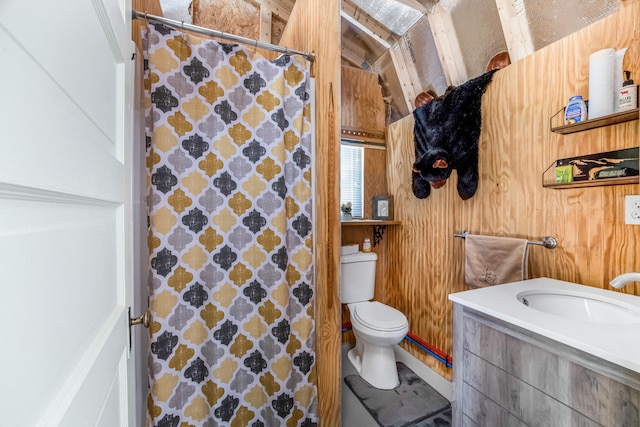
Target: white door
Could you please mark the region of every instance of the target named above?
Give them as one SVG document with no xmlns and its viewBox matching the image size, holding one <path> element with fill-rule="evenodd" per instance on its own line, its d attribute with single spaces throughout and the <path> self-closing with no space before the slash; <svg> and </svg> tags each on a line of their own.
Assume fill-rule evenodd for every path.
<svg viewBox="0 0 640 427">
<path fill-rule="evenodd" d="M 130 31 L 130 0 L 0 0 L 0 426 L 136 426 L 132 384 L 132 356 L 129 351 L 128 312 L 132 297 L 132 223 L 131 134 L 133 61 Z"/>
</svg>

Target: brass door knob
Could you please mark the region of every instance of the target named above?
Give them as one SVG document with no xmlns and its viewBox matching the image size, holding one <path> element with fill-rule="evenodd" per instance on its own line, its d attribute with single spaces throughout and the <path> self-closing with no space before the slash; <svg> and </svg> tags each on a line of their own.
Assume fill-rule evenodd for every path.
<svg viewBox="0 0 640 427">
<path fill-rule="evenodd" d="M 136 325 L 140 325 L 140 324 L 146 328 L 149 328 L 151 321 L 151 315 L 149 311 L 150 310 L 145 310 L 145 311 L 141 316 L 137 317 L 130 317 L 129 320 L 129 325 L 132 326 Z"/>
</svg>

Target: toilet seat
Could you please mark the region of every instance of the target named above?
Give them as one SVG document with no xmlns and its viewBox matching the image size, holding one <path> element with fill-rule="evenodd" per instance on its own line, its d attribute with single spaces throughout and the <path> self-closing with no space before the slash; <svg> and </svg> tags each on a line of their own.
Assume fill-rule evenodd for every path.
<svg viewBox="0 0 640 427">
<path fill-rule="evenodd" d="M 400 330 L 408 327 L 408 321 L 406 317 L 403 313 L 396 309 L 376 301 L 366 302 L 355 304 L 350 308 L 351 320 L 361 324 L 365 327 L 378 331 L 388 332 Z"/>
</svg>

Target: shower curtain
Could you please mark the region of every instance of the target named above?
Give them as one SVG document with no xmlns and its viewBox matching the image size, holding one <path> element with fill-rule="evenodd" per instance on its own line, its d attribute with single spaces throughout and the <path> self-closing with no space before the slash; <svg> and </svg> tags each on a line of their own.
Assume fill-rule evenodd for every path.
<svg viewBox="0 0 640 427">
<path fill-rule="evenodd" d="M 153 426 L 317 426 L 313 307 L 314 303 L 312 224 L 310 97 L 308 62 L 300 56 L 283 56 L 271 62 L 246 48 L 187 35 L 160 24 L 149 24 L 145 36 L 145 73 L 149 224 L 151 339 L 149 358 L 150 391 L 148 402 L 148 421 Z"/>
</svg>

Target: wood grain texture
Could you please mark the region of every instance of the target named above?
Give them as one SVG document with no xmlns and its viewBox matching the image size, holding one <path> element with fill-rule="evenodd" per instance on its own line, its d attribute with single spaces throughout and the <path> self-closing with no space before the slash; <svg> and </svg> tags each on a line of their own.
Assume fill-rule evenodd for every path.
<svg viewBox="0 0 640 427">
<path fill-rule="evenodd" d="M 193 24 L 222 31 L 228 31 L 235 35 L 246 37 L 252 39 L 260 39 L 260 9 L 249 2 L 242 0 L 193 0 Z"/>
<path fill-rule="evenodd" d="M 316 83 L 315 152 L 315 178 L 314 182 L 315 204 L 315 273 L 316 367 L 318 391 L 318 409 L 321 426 L 340 426 L 341 352 L 341 307 L 338 291 L 340 257 L 339 178 L 340 109 L 340 0 L 308 0 L 303 2 L 296 2 L 280 44 L 296 49 L 315 52 L 316 58 L 313 68 Z"/>
<path fill-rule="evenodd" d="M 457 411 L 455 417 L 462 420 L 462 412 L 486 425 L 515 425 L 510 423 L 503 423 L 506 414 L 494 409 L 502 408 L 528 425 L 554 425 L 609 426 L 638 425 L 640 419 L 636 407 L 640 397 L 640 374 L 563 344 L 454 303 L 456 354 L 459 361 L 455 370 Z"/>
<path fill-rule="evenodd" d="M 466 229 L 473 233 L 539 239 L 546 235 L 556 236 L 559 246 L 554 251 L 532 245 L 529 257 L 529 274 L 531 278 L 544 276 L 610 289 L 608 283 L 616 274 L 640 270 L 640 227 L 624 224 L 624 195 L 640 193 L 639 184 L 555 190 L 541 187 L 541 174 L 555 159 L 639 146 L 638 120 L 564 136 L 549 131 L 549 118 L 566 104 L 571 95 L 588 95 L 589 54 L 605 47 L 628 48 L 625 64 L 633 64 L 633 74 L 640 72 L 640 33 L 638 29 L 640 2 L 628 0 L 620 11 L 497 72 L 482 101 L 483 128 L 480 139 L 479 188 L 474 198 L 464 201 L 457 196 L 455 172 L 446 185 L 423 200 L 416 199 L 410 189 L 411 167 L 414 161 L 413 140 L 413 117 L 407 117 L 389 126 L 387 132 L 387 173 L 389 194 L 394 195 L 396 218 L 403 223 L 388 232 L 388 276 L 383 283 L 382 301 L 398 308 L 408 316 L 411 331 L 449 354 L 452 350 L 452 311 L 448 294 L 468 289 L 464 283 L 464 241 L 452 235 Z M 449 380 L 452 376 L 451 370 L 409 344 L 403 345 L 417 357 Z M 622 291 L 640 295 L 640 285 L 626 286 Z"/>
<path fill-rule="evenodd" d="M 342 66 L 341 85 L 341 100 L 342 104 L 341 121 L 341 128 L 344 130 L 355 131 L 359 130 L 378 135 L 384 140 L 385 120 L 385 104 L 383 100 L 380 86 L 378 84 L 378 75 L 374 73 L 352 67 Z"/>
<path fill-rule="evenodd" d="M 363 195 L 364 199 L 364 219 L 373 219 L 373 197 L 377 195 L 387 195 L 387 183 L 386 174 L 380 172 L 386 169 L 386 150 L 364 148 L 364 181 L 365 183 Z"/>
</svg>

